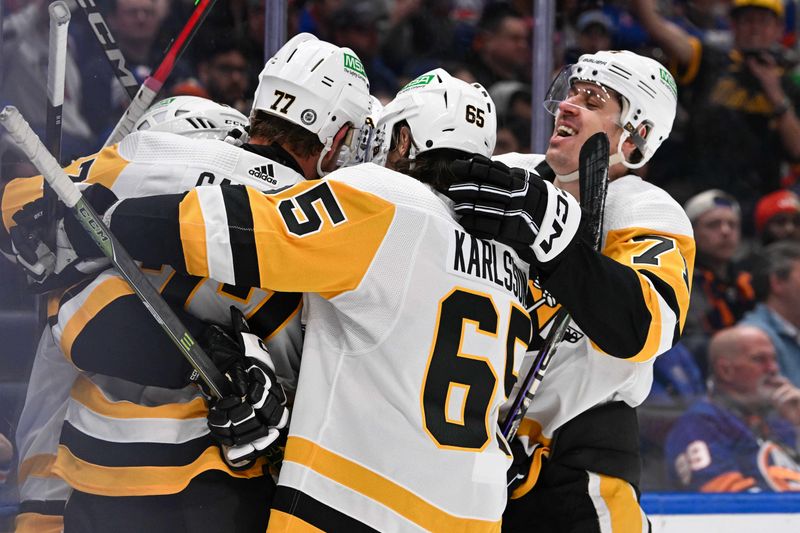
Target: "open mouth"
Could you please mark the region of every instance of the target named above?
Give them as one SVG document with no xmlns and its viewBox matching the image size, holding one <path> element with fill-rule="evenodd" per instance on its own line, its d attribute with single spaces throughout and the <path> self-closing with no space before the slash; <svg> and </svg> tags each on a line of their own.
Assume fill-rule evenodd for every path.
<svg viewBox="0 0 800 533">
<path fill-rule="evenodd" d="M 557 127 L 556 132 L 557 136 L 562 137 L 570 137 L 576 134 L 576 132 L 574 129 L 562 124 Z"/>
</svg>

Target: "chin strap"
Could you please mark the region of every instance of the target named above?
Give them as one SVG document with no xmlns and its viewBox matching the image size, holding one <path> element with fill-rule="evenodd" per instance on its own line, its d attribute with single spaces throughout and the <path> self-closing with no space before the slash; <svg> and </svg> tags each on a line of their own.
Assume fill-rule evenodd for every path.
<svg viewBox="0 0 800 533">
<path fill-rule="evenodd" d="M 326 176 L 328 172 L 322 170 L 321 165 L 323 159 L 326 155 L 331 149 L 333 140 L 333 137 L 329 137 L 320 153 L 319 157 L 316 164 L 316 170 L 319 178 Z"/>
<path fill-rule="evenodd" d="M 560 182 L 565 183 L 576 181 L 579 177 L 579 170 L 574 171 L 565 175 L 556 175 L 556 177 Z M 609 167 L 619 163 L 623 162 L 623 158 L 620 152 L 616 152 L 609 157 Z"/>
</svg>

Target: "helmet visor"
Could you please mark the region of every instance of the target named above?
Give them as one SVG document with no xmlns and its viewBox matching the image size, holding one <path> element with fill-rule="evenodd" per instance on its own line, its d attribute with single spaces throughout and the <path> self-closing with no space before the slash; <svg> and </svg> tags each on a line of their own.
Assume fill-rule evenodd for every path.
<svg viewBox="0 0 800 533">
<path fill-rule="evenodd" d="M 566 65 L 555 78 L 546 96 L 543 104 L 546 110 L 555 117 L 562 103 L 593 112 L 605 109 L 617 102 L 621 110 L 622 104 L 621 97 L 613 90 L 591 80 L 580 80 L 574 71 L 575 65 Z"/>
</svg>

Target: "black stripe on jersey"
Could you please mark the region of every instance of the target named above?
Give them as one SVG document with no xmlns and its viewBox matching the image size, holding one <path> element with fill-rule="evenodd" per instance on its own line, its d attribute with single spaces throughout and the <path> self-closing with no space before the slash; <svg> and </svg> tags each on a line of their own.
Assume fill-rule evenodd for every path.
<svg viewBox="0 0 800 533">
<path fill-rule="evenodd" d="M 371 533 L 377 533 L 377 530 L 327 505 L 296 489 L 278 485 L 272 504 L 272 508 L 296 517 L 323 531 L 339 531 Z"/>
<path fill-rule="evenodd" d="M 671 345 L 674 345 L 680 337 L 680 321 L 681 315 L 675 292 L 672 286 L 660 278 L 652 271 L 644 270 L 638 270 L 638 272 L 650 280 L 659 294 L 665 301 L 675 315 L 676 321 Z"/>
<path fill-rule="evenodd" d="M 646 304 L 639 279 L 635 270 L 597 252 L 587 243 L 579 240 L 567 249 L 558 265 L 537 265 L 536 269 L 544 286 L 569 312 L 582 331 L 604 352 L 614 357 L 628 359 L 640 353 L 648 338 L 652 316 Z M 547 268 L 553 268 L 552 272 L 547 272 Z"/>
<path fill-rule="evenodd" d="M 198 285 L 206 279 L 198 276 L 181 275 L 176 273 L 170 279 L 162 291 L 162 295 L 169 305 L 174 309 L 179 308 L 183 308 L 189 296 Z"/>
<path fill-rule="evenodd" d="M 223 284 L 219 292 L 223 293 L 242 300 L 247 300 L 252 288 L 247 286 L 238 286 L 227 284 Z"/>
<path fill-rule="evenodd" d="M 247 320 L 252 332 L 262 338 L 266 338 L 274 334 L 289 318 L 299 308 L 302 298 L 302 293 L 275 293 Z"/>
<path fill-rule="evenodd" d="M 133 258 L 141 261 L 146 264 L 167 264 L 173 266 L 180 272 L 186 273 L 182 242 L 180 238 L 179 206 L 186 193 L 125 199 L 117 204 L 111 220 L 111 231 L 117 237 Z M 96 250 L 84 250 L 78 249 L 79 255 L 90 257 L 98 255 Z"/>
<path fill-rule="evenodd" d="M 181 443 L 171 444 L 146 442 L 124 443 L 112 442 L 92 437 L 80 431 L 69 422 L 65 420 L 63 424 L 60 439 L 60 443 L 66 446 L 75 457 L 95 465 L 110 467 L 164 467 L 188 465 L 197 459 L 206 449 L 216 445 L 209 434 Z M 146 439 L 147 435 L 141 437 Z"/>
<path fill-rule="evenodd" d="M 59 310 L 66 303 L 73 298 L 79 294 L 90 284 L 95 280 L 97 276 L 92 276 L 68 288 L 62 295 L 59 300 L 59 305 L 58 303 Z"/>
<path fill-rule="evenodd" d="M 172 388 L 181 388 L 187 385 L 191 367 L 170 339 L 135 295 L 128 294 L 114 299 L 97 312 L 78 333 L 72 345 L 71 352 L 72 362 L 82 370 L 116 377 L 144 385 Z M 173 308 L 194 335 L 202 327 L 200 321 L 179 309 Z"/>
<path fill-rule="evenodd" d="M 30 513 L 52 516 L 59 516 L 64 514 L 65 501 L 61 500 L 28 500 L 20 502 L 18 510 L 19 514 Z"/>
<path fill-rule="evenodd" d="M 246 280 L 259 279 L 258 259 L 254 245 L 255 241 L 254 225 L 247 191 L 244 186 L 222 186 L 224 204 L 229 228 L 230 244 L 235 280 Z"/>
</svg>

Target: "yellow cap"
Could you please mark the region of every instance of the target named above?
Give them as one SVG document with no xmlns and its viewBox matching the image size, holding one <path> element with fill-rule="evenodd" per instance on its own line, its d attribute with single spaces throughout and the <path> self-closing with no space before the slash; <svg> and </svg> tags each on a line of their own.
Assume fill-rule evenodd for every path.
<svg viewBox="0 0 800 533">
<path fill-rule="evenodd" d="M 732 3 L 731 13 L 735 13 L 737 10 L 748 7 L 753 7 L 766 9 L 771 11 L 781 18 L 784 16 L 784 5 L 782 0 L 734 0 Z"/>
</svg>

